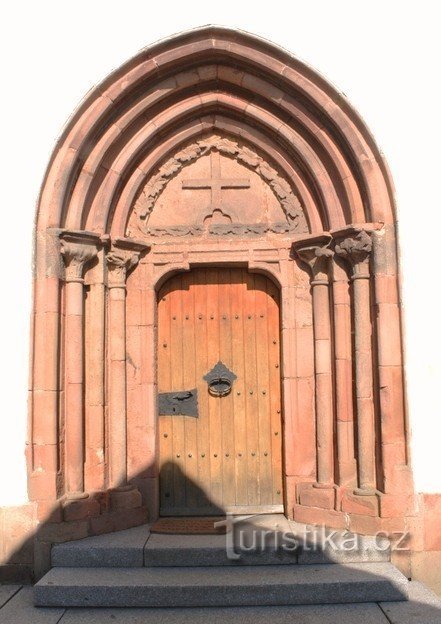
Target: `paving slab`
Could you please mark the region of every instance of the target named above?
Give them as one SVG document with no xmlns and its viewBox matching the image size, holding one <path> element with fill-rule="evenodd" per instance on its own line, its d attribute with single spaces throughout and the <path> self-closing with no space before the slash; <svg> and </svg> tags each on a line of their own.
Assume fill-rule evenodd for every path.
<svg viewBox="0 0 441 624">
<path fill-rule="evenodd" d="M 22 585 L 0 585 L 0 608 L 8 601 L 20 590 L 21 586 Z"/>
<path fill-rule="evenodd" d="M 391 624 L 441 624 L 441 599 L 434 593 L 424 585 L 416 581 L 409 582 L 409 602 L 399 603 L 381 602 L 380 606 Z"/>
<path fill-rule="evenodd" d="M 149 537 L 149 525 L 143 525 L 126 530 L 54 545 L 51 552 L 52 566 L 73 567 L 142 567 L 144 556 L 143 552 L 145 544 Z"/>
<path fill-rule="evenodd" d="M 361 564 L 327 564 L 315 566 L 271 566 L 271 570 L 262 566 L 236 567 L 136 568 L 54 568 L 34 586 L 35 604 L 43 606 L 144 607 L 249 606 L 349 603 L 406 600 L 408 581 L 391 563 L 365 563 Z"/>
<path fill-rule="evenodd" d="M 388 624 L 388 620 L 376 604 L 357 605 L 301 606 L 293 607 L 245 607 L 223 608 L 137 609 L 68 609 L 60 624 L 208 624 L 267 624 L 272 621 L 281 624 L 353 624 L 357 622 L 364 624 Z"/>
<path fill-rule="evenodd" d="M 33 589 L 30 585 L 19 590 L 0 610 L 0 624 L 58 624 L 65 612 L 64 608 L 36 608 L 33 603 Z"/>
</svg>

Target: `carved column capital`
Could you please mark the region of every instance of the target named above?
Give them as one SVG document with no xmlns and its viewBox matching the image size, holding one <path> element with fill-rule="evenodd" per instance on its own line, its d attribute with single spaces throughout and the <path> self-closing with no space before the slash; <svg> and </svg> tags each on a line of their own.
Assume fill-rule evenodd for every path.
<svg viewBox="0 0 441 624">
<path fill-rule="evenodd" d="M 312 276 L 311 285 L 322 283 L 326 285 L 329 281 L 329 270 L 330 260 L 335 253 L 329 248 L 333 238 L 327 234 L 323 234 L 318 236 L 312 236 L 305 240 L 294 242 L 293 248 L 300 260 L 308 266 Z"/>
<path fill-rule="evenodd" d="M 65 231 L 60 233 L 61 254 L 63 258 L 65 269 L 65 278 L 66 282 L 83 282 L 84 271 L 87 264 L 97 256 L 100 237 L 94 233 L 83 231 Z"/>
<path fill-rule="evenodd" d="M 372 247 L 372 232 L 368 230 L 360 228 L 350 228 L 332 234 L 336 243 L 334 248 L 337 255 L 347 261 L 352 271 L 351 279 L 369 278 L 370 274 L 369 266 Z"/>
<path fill-rule="evenodd" d="M 106 255 L 106 259 L 108 274 L 108 288 L 125 288 L 126 280 L 128 273 L 137 265 L 142 254 L 148 250 L 149 246 L 134 240 L 117 238 L 113 241 L 111 246 Z"/>
</svg>

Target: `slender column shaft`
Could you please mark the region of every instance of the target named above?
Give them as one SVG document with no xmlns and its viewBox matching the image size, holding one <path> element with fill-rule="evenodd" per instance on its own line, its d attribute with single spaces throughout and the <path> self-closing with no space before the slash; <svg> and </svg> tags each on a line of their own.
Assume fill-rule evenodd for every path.
<svg viewBox="0 0 441 624">
<path fill-rule="evenodd" d="M 333 413 L 332 390 L 332 364 L 331 341 L 330 310 L 329 289 L 327 281 L 312 281 L 314 340 L 315 376 L 316 422 L 317 454 L 317 485 L 331 485 L 333 481 Z"/>
<path fill-rule="evenodd" d="M 70 493 L 82 492 L 84 488 L 84 401 L 83 397 L 84 365 L 83 315 L 84 295 L 82 282 L 72 281 L 65 284 L 66 305 L 65 335 L 66 339 L 65 357 L 65 377 L 66 381 L 65 392 L 66 406 L 65 419 L 66 490 Z"/>
<path fill-rule="evenodd" d="M 105 289 L 103 282 L 96 281 L 91 283 L 88 298 L 88 305 L 86 309 L 86 395 L 86 467 L 85 484 L 87 489 L 94 490 L 103 490 L 105 486 L 104 463 L 104 451 L 105 447 L 104 432 L 104 416 L 105 394 L 104 388 L 105 362 Z"/>
<path fill-rule="evenodd" d="M 127 481 L 127 390 L 126 367 L 126 281 L 127 273 L 138 263 L 141 253 L 147 249 L 146 245 L 123 239 L 117 239 L 112 246 L 106 257 L 107 262 L 109 295 L 108 326 L 109 380 L 109 406 L 108 410 L 109 426 L 109 486 L 113 489 L 126 487 Z"/>
<path fill-rule="evenodd" d="M 127 429 L 126 406 L 126 362 L 125 299 L 125 286 L 112 286 L 109 290 L 109 339 L 108 344 L 109 354 L 109 485 L 112 489 L 125 485 L 127 480 Z"/>
<path fill-rule="evenodd" d="M 357 419 L 358 423 L 357 432 L 359 459 L 358 465 L 359 481 L 359 489 L 369 491 L 375 488 L 375 439 L 373 393 L 373 383 L 371 337 L 370 300 L 370 285 L 368 277 L 356 277 L 353 282 L 354 302 L 355 336 L 355 366 L 356 388 Z"/>
<path fill-rule="evenodd" d="M 352 269 L 354 320 L 355 344 L 355 393 L 357 412 L 358 488 L 355 493 L 367 495 L 374 494 L 376 483 L 375 448 L 375 429 L 373 391 L 372 340 L 370 289 L 370 277 L 369 262 L 372 245 L 371 235 L 367 231 L 360 229 L 352 229 L 342 235 L 336 237 L 338 242 L 335 247 L 336 253 L 348 261 Z"/>
<path fill-rule="evenodd" d="M 83 274 L 85 266 L 97 255 L 97 237 L 83 232 L 71 233 L 62 233 L 61 243 L 62 247 L 61 251 L 66 266 L 65 281 L 65 406 L 65 486 L 66 494 L 74 496 L 81 495 L 84 491 L 84 384 L 84 295 Z"/>
<path fill-rule="evenodd" d="M 311 236 L 307 241 L 302 241 L 293 246 L 299 257 L 309 268 L 312 276 L 311 285 L 312 290 L 314 346 L 315 382 L 316 436 L 317 458 L 317 478 L 315 486 L 326 488 L 332 486 L 334 479 L 334 425 L 333 400 L 332 357 L 329 279 L 329 261 L 333 254 L 329 247 L 331 240 L 329 235 Z"/>
<path fill-rule="evenodd" d="M 335 391 L 337 430 L 337 449 L 338 481 L 340 485 L 355 483 L 357 478 L 355 457 L 354 438 L 352 378 L 352 349 L 351 326 L 351 313 L 347 271 L 335 261 L 333 265 L 333 305 L 335 357 Z"/>
</svg>

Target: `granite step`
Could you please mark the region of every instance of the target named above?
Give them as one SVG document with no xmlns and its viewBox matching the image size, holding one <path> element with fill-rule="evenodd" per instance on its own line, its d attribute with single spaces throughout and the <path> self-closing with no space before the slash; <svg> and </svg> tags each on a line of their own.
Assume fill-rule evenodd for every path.
<svg viewBox="0 0 441 624">
<path fill-rule="evenodd" d="M 271 523 L 268 519 L 261 519 L 245 526 L 243 535 L 235 527 L 234 534 L 224 535 L 175 535 L 151 534 L 147 525 L 115 533 L 54 545 L 52 549 L 52 565 L 60 567 L 157 567 L 271 565 L 333 563 L 386 562 L 390 560 L 390 544 L 387 540 L 330 530 L 325 533 L 319 527 L 314 533 L 311 527 L 283 520 Z"/>
<path fill-rule="evenodd" d="M 150 535 L 149 524 L 130 529 L 82 539 L 53 545 L 51 551 L 51 566 L 72 567 L 142 567 L 144 562 L 144 548 Z"/>
<path fill-rule="evenodd" d="M 229 568 L 223 566 L 195 567 L 105 568 L 80 568 L 54 567 L 33 587 L 36 606 L 71 607 L 183 607 L 252 606 L 283 605 L 297 605 L 404 601 L 408 599 L 408 580 L 389 562 L 376 563 L 300 565 L 291 566 L 273 565 L 270 572 L 268 567 L 252 566 Z"/>
</svg>

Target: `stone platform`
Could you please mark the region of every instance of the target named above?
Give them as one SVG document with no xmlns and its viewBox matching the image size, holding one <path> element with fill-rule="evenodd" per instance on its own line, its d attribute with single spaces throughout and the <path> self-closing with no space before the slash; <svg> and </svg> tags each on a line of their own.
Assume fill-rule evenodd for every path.
<svg viewBox="0 0 441 624">
<path fill-rule="evenodd" d="M 374 538 L 321 529 L 290 522 L 282 516 L 258 516 L 234 525 L 233 530 L 226 535 L 200 536 L 151 534 L 147 525 L 129 530 L 53 546 L 52 569 L 35 587 L 0 586 L 0 624 L 74 624 L 91 623 L 158 624 L 247 623 L 263 624 L 275 619 L 279 623 L 323 624 L 336 621 L 345 624 L 361 621 L 366 624 L 441 624 L 441 601 L 421 584 L 409 582 L 390 562 L 389 543 Z M 265 548 L 253 548 L 253 536 L 265 533 Z M 297 548 L 289 550 L 294 540 Z"/>
<path fill-rule="evenodd" d="M 311 605 L 343 603 L 363 603 L 407 600 L 408 581 L 390 562 L 390 546 L 389 541 L 292 523 L 282 515 L 262 515 L 229 519 L 226 535 L 175 535 L 151 534 L 147 526 L 134 528 L 123 532 L 56 545 L 52 549 L 52 569 L 34 587 L 35 604 L 40 606 L 63 607 L 137 607 L 186 608 L 195 607 Z"/>
<path fill-rule="evenodd" d="M 275 514 L 252 517 L 234 524 L 233 553 L 227 554 L 227 549 L 230 544 L 226 535 L 172 535 L 151 533 L 146 525 L 115 533 L 54 545 L 52 549 L 52 567 L 108 567 L 207 566 L 274 565 L 297 564 L 390 562 L 390 545 L 387 540 L 315 527 L 289 521 L 282 515 Z"/>
</svg>

